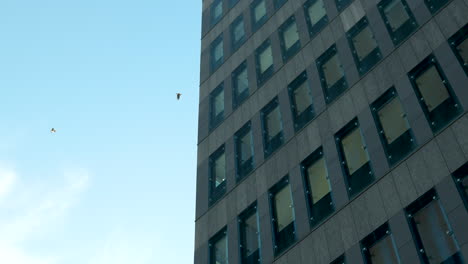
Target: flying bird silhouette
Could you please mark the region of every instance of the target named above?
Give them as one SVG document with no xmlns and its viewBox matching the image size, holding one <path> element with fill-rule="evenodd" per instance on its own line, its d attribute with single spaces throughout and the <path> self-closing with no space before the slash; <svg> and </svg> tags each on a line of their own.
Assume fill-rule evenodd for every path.
<svg viewBox="0 0 468 264">
<path fill-rule="evenodd" d="M 177 99 L 178 100 L 179 100 L 182 94 L 180 93 L 176 93 Z"/>
<path fill-rule="evenodd" d="M 56 130 L 53 128 L 51 128 L 50 132 L 52 133 L 56 133 Z"/>
</svg>

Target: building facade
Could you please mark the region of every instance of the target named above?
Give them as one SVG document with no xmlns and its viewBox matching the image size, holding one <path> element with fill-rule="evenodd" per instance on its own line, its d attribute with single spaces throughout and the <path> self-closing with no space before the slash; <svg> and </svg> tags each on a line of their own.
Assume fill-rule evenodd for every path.
<svg viewBox="0 0 468 264">
<path fill-rule="evenodd" d="M 197 175 L 195 257 L 195 264 L 274 263 L 438 263 L 468 263 L 468 50 L 468 0 L 203 0 Z"/>
</svg>

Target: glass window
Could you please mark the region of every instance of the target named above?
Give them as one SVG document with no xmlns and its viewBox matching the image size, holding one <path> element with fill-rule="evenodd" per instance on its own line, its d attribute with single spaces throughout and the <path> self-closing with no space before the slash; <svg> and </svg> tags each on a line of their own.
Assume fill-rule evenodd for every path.
<svg viewBox="0 0 468 264">
<path fill-rule="evenodd" d="M 237 180 L 240 180 L 247 175 L 253 170 L 254 166 L 254 150 L 253 137 L 251 129 L 251 125 L 250 121 L 242 127 L 235 135 L 235 139 L 236 163 Z"/>
<path fill-rule="evenodd" d="M 311 226 L 315 226 L 333 212 L 335 208 L 332 200 L 331 189 L 331 185 L 329 179 L 328 172 L 322 148 L 321 147 L 315 151 L 301 163 L 301 168 L 306 185 L 306 192 L 308 200 L 310 222 Z"/>
<path fill-rule="evenodd" d="M 323 0 L 308 0 L 304 5 L 305 16 L 308 25 L 309 33 L 311 38 L 321 31 L 328 22 L 328 19 L 326 11 Z"/>
<path fill-rule="evenodd" d="M 336 259 L 329 264 L 344 264 L 346 263 L 345 258 L 345 257 L 346 256 L 342 255 L 340 256 Z"/>
<path fill-rule="evenodd" d="M 276 150 L 284 143 L 283 132 L 283 127 L 280 109 L 279 108 L 278 98 L 276 96 L 269 104 L 262 109 L 261 114 L 263 129 L 263 136 L 264 146 L 265 158 L 272 154 Z"/>
<path fill-rule="evenodd" d="M 438 132 L 442 128 L 462 112 L 462 108 L 459 104 L 456 97 L 454 96 L 449 83 L 433 55 L 430 55 L 425 59 L 410 72 L 409 75 L 415 91 L 419 99 L 420 104 L 429 122 L 434 133 Z"/>
<path fill-rule="evenodd" d="M 371 167 L 368 153 L 359 125 L 358 120 L 354 119 L 343 128 L 336 134 L 336 139 L 340 153 L 341 164 L 346 175 L 345 179 L 348 186 L 348 192 L 351 197 L 360 192 L 371 183 L 374 179 Z"/>
<path fill-rule="evenodd" d="M 248 77 L 247 64 L 245 60 L 242 64 L 235 69 L 232 75 L 233 93 L 233 107 L 234 109 L 238 107 L 241 103 L 245 101 L 249 95 L 249 88 Z"/>
<path fill-rule="evenodd" d="M 267 18 L 267 12 L 265 0 L 254 0 L 250 6 L 252 19 L 252 31 L 256 31 L 258 29 L 266 22 Z"/>
<path fill-rule="evenodd" d="M 466 74 L 468 75 L 468 24 L 465 25 L 465 26 L 452 36 L 449 40 L 449 42 L 457 58 L 464 69 Z"/>
<path fill-rule="evenodd" d="M 240 240 L 241 264 L 249 264 L 260 263 L 260 235 L 258 215 L 257 213 L 256 204 L 254 204 L 247 209 L 239 216 L 240 236 Z"/>
<path fill-rule="evenodd" d="M 211 155 L 209 159 L 210 173 L 210 196 L 209 201 L 211 205 L 224 195 L 226 190 L 226 181 L 225 152 L 224 145 L 223 145 Z"/>
<path fill-rule="evenodd" d="M 226 228 L 223 228 L 223 229 L 210 239 L 209 245 L 210 257 L 210 264 L 228 264 L 228 245 Z"/>
<path fill-rule="evenodd" d="M 291 106 L 293 114 L 294 126 L 296 131 L 302 128 L 307 123 L 312 120 L 315 115 L 312 103 L 312 97 L 310 87 L 307 81 L 307 73 L 304 71 L 292 82 L 288 86 L 288 90 L 291 102 Z"/>
<path fill-rule="evenodd" d="M 441 9 L 441 7 L 442 7 L 450 1 L 448 0 L 425 0 L 425 2 L 427 6 L 431 12 L 433 14 L 437 12 L 437 11 Z"/>
<path fill-rule="evenodd" d="M 455 180 L 457 187 L 467 209 L 468 209 L 468 162 L 467 162 L 453 173 L 453 176 Z"/>
<path fill-rule="evenodd" d="M 412 13 L 405 0 L 384 0 L 379 3 L 378 7 L 381 14 L 385 22 L 387 29 L 391 36 L 394 44 L 397 45 L 407 38 L 418 26 L 418 25 Z"/>
<path fill-rule="evenodd" d="M 282 52 L 283 60 L 286 60 L 290 58 L 298 52 L 300 48 L 299 36 L 296 23 L 294 15 L 292 16 L 282 25 L 281 25 L 279 29 L 280 41 Z"/>
<path fill-rule="evenodd" d="M 335 99 L 345 90 L 349 87 L 346 80 L 344 71 L 337 52 L 336 45 L 334 44 L 318 58 L 316 62 L 318 68 L 323 91 L 325 96 L 325 100 L 327 104 L 331 103 Z"/>
<path fill-rule="evenodd" d="M 395 164 L 410 153 L 417 146 L 405 112 L 397 95 L 396 91 L 393 87 L 388 90 L 371 105 L 373 114 L 380 136 L 383 145 L 389 162 L 391 166 Z"/>
<path fill-rule="evenodd" d="M 425 194 L 406 208 L 408 218 L 419 254 L 424 263 L 436 264 L 445 263 L 463 263 L 462 258 L 459 252 L 459 246 L 451 228 L 446 215 L 441 205 L 436 192 L 432 189 Z"/>
<path fill-rule="evenodd" d="M 224 117 L 224 86 L 222 82 L 218 87 L 213 90 L 210 95 L 210 129 L 214 129 L 216 127 L 223 121 Z"/>
<path fill-rule="evenodd" d="M 295 216 L 292 197 L 291 189 L 290 189 L 288 177 L 286 176 L 270 190 L 271 203 L 272 207 L 273 217 L 272 219 L 274 231 L 274 250 L 276 256 L 294 243 L 296 239 L 295 232 Z"/>
<path fill-rule="evenodd" d="M 376 41 L 373 33 L 370 28 L 366 16 L 354 25 L 348 32 L 347 35 L 350 46 L 352 50 L 353 56 L 359 72 L 361 76 L 368 72 L 381 58 L 380 50 Z"/>
<path fill-rule="evenodd" d="M 256 49 L 256 60 L 257 80 L 258 86 L 262 84 L 271 77 L 274 71 L 273 61 L 273 57 L 271 45 L 269 39 L 267 39 L 260 47 Z"/>
<path fill-rule="evenodd" d="M 350 5 L 353 0 L 335 0 L 336 6 L 338 11 L 340 12 L 346 8 L 346 7 Z"/>
<path fill-rule="evenodd" d="M 236 50 L 244 43 L 245 39 L 245 29 L 243 17 L 241 14 L 239 17 L 235 19 L 233 23 L 231 25 L 231 34 L 232 50 Z"/>
<path fill-rule="evenodd" d="M 224 48 L 222 34 L 220 34 L 213 42 L 211 45 L 211 66 L 212 72 L 216 70 L 223 62 L 224 54 Z"/>
<path fill-rule="evenodd" d="M 387 223 L 385 223 L 370 234 L 361 241 L 362 250 L 366 263 L 373 264 L 399 264 L 400 261 L 394 240 Z"/>
<path fill-rule="evenodd" d="M 223 4 L 222 0 L 216 0 L 212 3 L 211 8 L 211 24 L 213 25 L 220 21 L 221 18 L 223 14 Z"/>
</svg>

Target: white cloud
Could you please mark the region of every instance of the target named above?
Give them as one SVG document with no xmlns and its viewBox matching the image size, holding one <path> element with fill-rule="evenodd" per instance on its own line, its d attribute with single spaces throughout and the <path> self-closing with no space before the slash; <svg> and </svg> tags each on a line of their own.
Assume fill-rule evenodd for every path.
<svg viewBox="0 0 468 264">
<path fill-rule="evenodd" d="M 18 173 L 10 169 L 0 168 L 0 198 L 3 198 L 3 203 L 0 203 L 0 263 L 21 264 L 51 264 L 56 263 L 60 256 L 44 257 L 33 256 L 27 253 L 22 246 L 23 242 L 27 241 L 37 235 L 43 234 L 45 230 L 53 228 L 55 224 L 66 216 L 69 209 L 77 202 L 79 197 L 86 189 L 89 179 L 89 175 L 87 171 L 82 169 L 65 171 L 60 177 L 64 181 L 58 183 L 52 180 L 48 179 L 47 184 L 38 184 L 33 182 L 26 177 L 22 178 Z"/>
</svg>

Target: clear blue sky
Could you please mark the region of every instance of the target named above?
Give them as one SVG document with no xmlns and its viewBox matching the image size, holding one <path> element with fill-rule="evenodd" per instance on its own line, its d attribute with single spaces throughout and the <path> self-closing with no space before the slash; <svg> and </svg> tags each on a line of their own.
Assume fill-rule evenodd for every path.
<svg viewBox="0 0 468 264">
<path fill-rule="evenodd" d="M 195 188 L 201 9 L 201 0 L 187 1 L 137 0 L 0 0 L 0 263 L 19 264 L 104 264 L 193 263 Z M 183 94 L 180 102 L 175 99 L 176 91 Z M 53 127 L 57 129 L 54 135 L 48 131 Z"/>
</svg>

